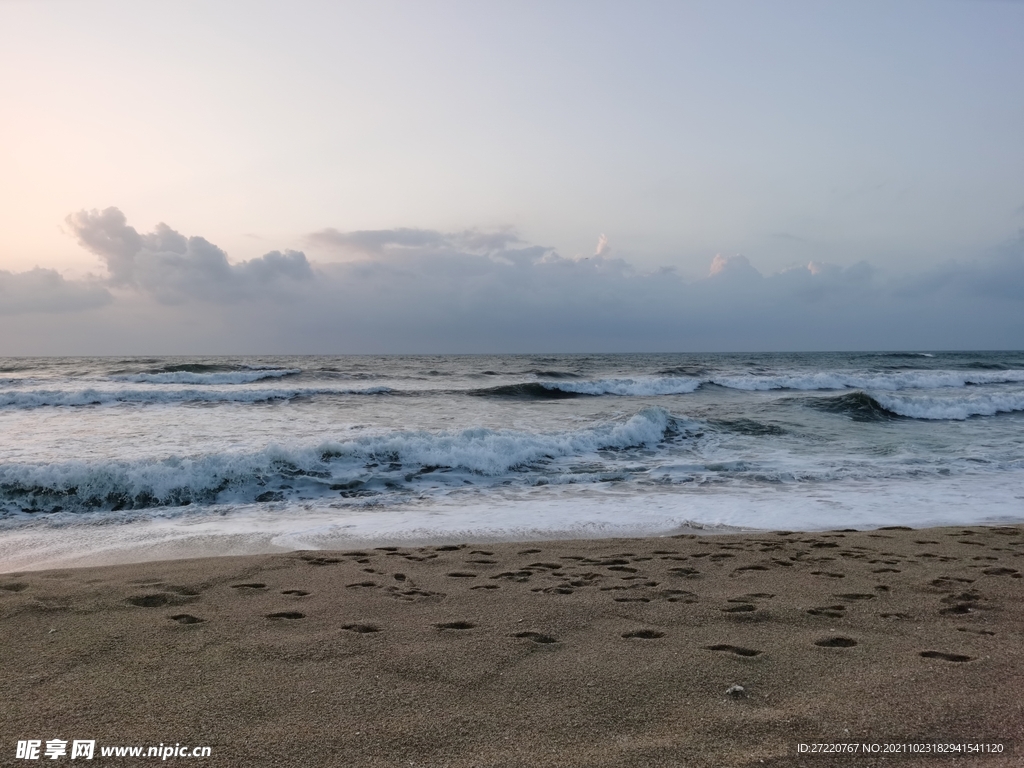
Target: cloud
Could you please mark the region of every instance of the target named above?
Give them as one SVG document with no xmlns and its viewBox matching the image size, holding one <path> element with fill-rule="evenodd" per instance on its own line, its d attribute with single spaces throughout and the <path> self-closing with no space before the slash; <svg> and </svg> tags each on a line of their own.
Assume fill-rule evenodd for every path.
<svg viewBox="0 0 1024 768">
<path fill-rule="evenodd" d="M 512 231 L 398 229 L 345 232 L 328 228 L 307 236 L 306 245 L 327 256 L 346 255 L 346 260 L 312 263 L 299 251 L 272 252 L 246 262 L 231 264 L 222 250 L 202 237 L 187 237 L 162 224 L 146 235 L 136 232 L 117 209 L 74 213 L 67 222 L 80 242 L 107 264 L 109 290 L 98 282 L 63 281 L 55 272 L 40 269 L 34 279 L 48 289 L 5 288 L 16 276 L 0 273 L 0 296 L 18 295 L 22 306 L 76 308 L 99 307 L 94 334 L 86 322 L 74 326 L 75 338 L 108 340 L 109 347 L 81 347 L 81 353 L 117 353 L 129 347 L 139 353 L 377 353 L 603 351 L 738 351 L 823 349 L 1021 348 L 1024 340 L 1024 241 L 1015 241 L 976 258 L 947 263 L 915 275 L 891 278 L 865 261 L 845 267 L 819 259 L 773 274 L 763 274 L 744 256 L 715 256 L 705 279 L 686 281 L 669 267 L 645 273 L 615 254 L 604 237 L 588 258 L 566 258 L 550 247 L 527 243 Z M 52 322 L 40 345 L 55 334 Z"/>
<path fill-rule="evenodd" d="M 160 222 L 152 233 L 141 235 L 128 224 L 122 212 L 113 206 L 102 211 L 80 211 L 67 217 L 66 222 L 81 245 L 100 257 L 106 265 L 111 285 L 135 288 L 151 295 L 162 303 L 174 304 L 196 300 L 227 302 L 274 293 L 281 297 L 289 296 L 295 284 L 313 280 L 313 272 L 304 254 L 296 251 L 273 251 L 259 258 L 235 264 L 229 263 L 225 252 L 202 237 L 186 237 Z"/>
<path fill-rule="evenodd" d="M 949 298 L 972 296 L 985 299 L 1024 301 L 1024 236 L 989 251 L 977 259 L 965 262 L 951 261 L 922 274 L 903 279 L 899 285 L 900 292 L 907 295 L 935 294 Z"/>
<path fill-rule="evenodd" d="M 0 315 L 8 315 L 39 312 L 50 313 L 76 312 L 101 307 L 114 300 L 109 291 L 95 280 L 67 280 L 54 270 L 38 268 L 17 274 L 0 269 Z"/>
<path fill-rule="evenodd" d="M 342 253 L 378 257 L 405 252 L 425 253 L 449 250 L 460 250 L 475 253 L 486 253 L 505 250 L 511 245 L 522 243 L 519 237 L 511 231 L 486 232 L 474 229 L 455 233 L 444 233 L 433 230 L 406 228 L 379 230 L 363 230 L 344 233 L 332 228 L 328 228 L 308 235 L 307 240 L 311 246 Z"/>
<path fill-rule="evenodd" d="M 709 278 L 746 281 L 762 279 L 761 273 L 751 265 L 747 257 L 740 255 L 729 257 L 718 254 L 713 259 L 710 267 Z"/>
</svg>

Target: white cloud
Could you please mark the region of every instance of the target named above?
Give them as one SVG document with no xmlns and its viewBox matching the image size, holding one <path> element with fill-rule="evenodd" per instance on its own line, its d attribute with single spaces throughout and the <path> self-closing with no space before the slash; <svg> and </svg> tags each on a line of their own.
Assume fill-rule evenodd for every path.
<svg viewBox="0 0 1024 768">
<path fill-rule="evenodd" d="M 151 234 L 141 235 L 129 225 L 120 210 L 112 207 L 101 211 L 82 211 L 68 216 L 66 221 L 81 245 L 99 256 L 106 264 L 112 285 L 136 288 L 155 297 L 159 302 L 171 304 L 194 300 L 231 301 L 265 295 L 289 296 L 297 283 L 312 280 L 313 274 L 304 254 L 296 251 L 273 251 L 259 258 L 230 265 L 224 251 L 201 237 L 185 237 L 161 222 Z"/>
</svg>

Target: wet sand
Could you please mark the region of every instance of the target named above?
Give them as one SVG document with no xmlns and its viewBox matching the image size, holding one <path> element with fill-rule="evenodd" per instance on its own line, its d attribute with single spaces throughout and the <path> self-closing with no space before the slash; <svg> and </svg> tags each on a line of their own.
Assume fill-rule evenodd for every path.
<svg viewBox="0 0 1024 768">
<path fill-rule="evenodd" d="M 17 739 L 96 739 L 96 764 L 145 765 L 161 761 L 100 758 L 99 746 L 175 744 L 211 746 L 210 766 L 831 766 L 1020 765 L 1024 748 L 1024 526 L 625 539 L 304 552 L 0 574 L 1 765 L 34 764 L 14 757 Z M 834 743 L 1003 743 L 1003 755 L 800 755 L 797 744 Z"/>
</svg>

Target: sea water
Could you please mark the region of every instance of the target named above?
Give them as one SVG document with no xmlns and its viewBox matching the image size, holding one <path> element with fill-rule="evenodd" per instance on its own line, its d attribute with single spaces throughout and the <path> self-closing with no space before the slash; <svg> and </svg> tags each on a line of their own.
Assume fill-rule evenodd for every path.
<svg viewBox="0 0 1024 768">
<path fill-rule="evenodd" d="M 148 542 L 188 535 L 258 542 L 240 550 L 337 546 L 349 541 L 399 542 L 657 534 L 690 529 L 804 529 L 1016 522 L 1024 519 L 1024 352 L 909 353 L 71 358 L 0 358 L 0 558 L 19 565 L 83 548 L 127 546 L 142 551 Z"/>
</svg>

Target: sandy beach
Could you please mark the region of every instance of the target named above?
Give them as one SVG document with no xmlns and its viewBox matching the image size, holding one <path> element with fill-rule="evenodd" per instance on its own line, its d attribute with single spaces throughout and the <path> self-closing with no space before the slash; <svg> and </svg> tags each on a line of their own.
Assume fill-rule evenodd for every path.
<svg viewBox="0 0 1024 768">
<path fill-rule="evenodd" d="M 1018 765 L 1024 742 L 1024 526 L 673 537 L 297 552 L 3 574 L 0 579 L 2 765 L 29 765 L 14 756 L 18 740 L 95 739 L 97 764 L 150 765 L 161 760 L 100 757 L 101 746 L 208 745 L 212 755 L 198 762 L 218 766 L 643 766 Z M 1003 754 L 800 754 L 798 744 L 1002 744 Z"/>
</svg>

